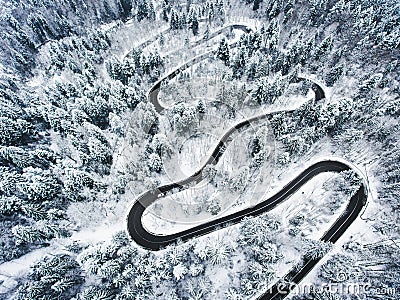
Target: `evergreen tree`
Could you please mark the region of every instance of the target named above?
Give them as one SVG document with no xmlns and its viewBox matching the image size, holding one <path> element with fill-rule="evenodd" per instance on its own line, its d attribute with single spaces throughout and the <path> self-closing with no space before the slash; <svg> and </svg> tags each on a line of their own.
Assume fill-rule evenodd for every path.
<svg viewBox="0 0 400 300">
<path fill-rule="evenodd" d="M 357 271 L 354 267 L 356 262 L 350 256 L 341 254 L 336 254 L 322 265 L 319 271 L 321 277 L 330 282 L 339 283 L 349 279 Z M 337 275 L 340 274 L 340 276 Z"/>
<path fill-rule="evenodd" d="M 333 40 L 332 36 L 328 36 L 320 43 L 315 51 L 314 55 L 315 59 L 319 61 L 326 55 L 330 52 L 333 46 Z"/>
<path fill-rule="evenodd" d="M 36 48 L 34 43 L 27 33 L 24 30 L 16 19 L 11 15 L 6 15 L 5 17 L 10 26 L 15 30 L 16 34 L 15 33 L 16 38 L 21 44 L 29 49 L 34 52 L 36 52 Z"/>
<path fill-rule="evenodd" d="M 112 163 L 112 154 L 110 145 L 106 142 L 94 136 L 90 136 L 88 139 L 87 145 L 89 153 L 89 164 L 93 166 L 95 171 L 104 174 L 108 174 L 109 169 Z"/>
<path fill-rule="evenodd" d="M 275 18 L 279 15 L 281 8 L 281 2 L 277 1 L 273 1 L 272 4 L 272 5 L 269 9 L 268 16 L 270 21 L 271 20 Z"/>
<path fill-rule="evenodd" d="M 254 11 L 258 10 L 262 1 L 263 0 L 254 0 L 253 3 L 253 8 L 252 6 L 253 11 Z"/>
<path fill-rule="evenodd" d="M 53 298 L 64 299 L 71 299 L 77 294 L 79 287 L 84 281 L 82 271 L 79 265 L 72 256 L 64 254 L 58 254 L 51 257 L 46 257 L 34 264 L 28 277 L 28 281 L 21 285 L 16 292 L 16 299 L 49 299 Z"/>
<path fill-rule="evenodd" d="M 239 78 L 244 74 L 245 70 L 246 63 L 247 59 L 246 49 L 244 47 L 240 47 L 238 51 L 233 60 L 232 67 L 233 75 L 235 78 Z"/>
<path fill-rule="evenodd" d="M 226 264 L 228 261 L 231 255 L 232 250 L 227 244 L 220 240 L 218 240 L 215 242 L 210 244 L 208 248 L 208 258 L 211 264 L 215 265 L 219 265 Z"/>
<path fill-rule="evenodd" d="M 197 113 L 198 113 L 200 118 L 203 118 L 203 116 L 206 112 L 206 107 L 204 101 L 200 100 L 200 102 L 199 100 L 196 107 Z"/>
<path fill-rule="evenodd" d="M 126 104 L 126 99 L 119 97 L 115 97 L 114 95 L 110 95 L 108 98 L 108 106 L 114 113 L 119 114 L 126 111 L 129 107 L 127 102 Z M 111 112 L 108 117 L 111 119 Z"/>
<path fill-rule="evenodd" d="M 178 29 L 183 29 L 187 26 L 185 26 L 187 22 L 186 20 L 186 16 L 185 12 L 182 12 L 178 14 Z"/>
<path fill-rule="evenodd" d="M 285 12 L 283 20 L 283 24 L 287 24 L 290 19 L 292 18 L 294 11 L 295 10 L 291 9 L 289 10 L 286 12 Z"/>
<path fill-rule="evenodd" d="M 132 7 L 132 1 L 130 0 L 119 0 L 119 3 L 120 13 L 122 21 L 126 21 L 131 15 Z"/>
<path fill-rule="evenodd" d="M 141 129 L 146 133 L 151 134 L 155 134 L 156 132 L 155 131 L 158 127 L 158 117 L 154 107 L 151 103 L 140 102 L 137 106 L 135 110 L 135 114 L 137 115 L 136 120 L 136 122 Z"/>
<path fill-rule="evenodd" d="M 164 36 L 163 33 L 161 33 L 159 39 L 159 44 L 162 48 L 164 46 L 165 42 Z"/>
<path fill-rule="evenodd" d="M 212 199 L 207 206 L 206 210 L 213 215 L 217 215 L 221 210 L 221 205 L 220 201 L 217 201 L 220 199 L 213 198 Z"/>
<path fill-rule="evenodd" d="M 172 153 L 172 147 L 168 140 L 166 136 L 162 134 L 158 134 L 154 135 L 151 145 L 152 148 L 155 153 L 160 157 L 169 157 Z"/>
<path fill-rule="evenodd" d="M 216 174 L 217 176 L 217 171 L 213 165 L 206 165 L 203 170 L 202 173 L 202 177 L 210 182 L 215 184 Z"/>
<path fill-rule="evenodd" d="M 246 183 L 248 182 L 249 169 L 246 167 L 244 167 L 240 169 L 236 175 L 231 178 L 230 183 L 230 189 L 234 192 L 243 192 L 246 187 Z"/>
<path fill-rule="evenodd" d="M 49 162 L 45 152 L 43 157 L 39 156 L 42 153 L 37 151 L 38 155 L 33 151 L 28 152 L 21 148 L 12 146 L 8 147 L 0 147 L 0 161 L 3 164 L 7 164 L 14 165 L 22 169 L 29 167 L 36 167 L 40 168 L 45 169 L 49 167 Z"/>
<path fill-rule="evenodd" d="M 107 102 L 102 96 L 96 96 L 92 99 L 86 97 L 79 99 L 79 107 L 91 118 L 91 122 L 95 125 L 103 129 L 107 127 L 109 122 L 108 115 L 110 110 Z"/>
<path fill-rule="evenodd" d="M 203 38 L 204 40 L 208 40 L 210 35 L 210 27 L 208 23 L 206 27 L 206 28 L 203 34 Z"/>
<path fill-rule="evenodd" d="M 174 30 L 178 29 L 178 12 L 174 9 L 172 9 L 170 19 L 170 28 Z"/>
<path fill-rule="evenodd" d="M 66 229 L 61 228 L 56 224 L 46 221 L 40 220 L 31 225 L 17 225 L 12 228 L 12 232 L 15 237 L 17 245 L 21 245 L 29 243 L 34 243 L 39 244 L 44 242 L 44 241 L 58 237 L 65 237 L 68 235 L 65 230 Z"/>
<path fill-rule="evenodd" d="M 69 200 L 76 201 L 81 201 L 86 198 L 85 191 L 87 189 L 93 189 L 95 186 L 95 182 L 89 173 L 73 169 L 67 169 L 63 183 L 64 185 L 64 191 Z"/>
<path fill-rule="evenodd" d="M 123 137 L 125 133 L 125 125 L 122 120 L 119 116 L 113 113 L 111 113 L 109 114 L 110 124 L 111 130 L 116 134 L 121 137 Z"/>
<path fill-rule="evenodd" d="M 136 17 L 139 22 L 147 18 L 149 11 L 148 5 L 146 0 L 139 0 L 137 4 L 137 12 Z"/>
<path fill-rule="evenodd" d="M 244 247 L 254 245 L 259 246 L 267 243 L 272 241 L 277 232 L 281 229 L 281 223 L 273 216 L 266 215 L 262 217 L 250 218 L 245 218 L 240 226 L 240 237 L 238 243 Z"/>
<path fill-rule="evenodd" d="M 179 263 L 179 264 L 173 267 L 173 272 L 172 272 L 176 281 L 181 281 L 179 280 L 183 279 L 187 272 L 187 268 L 181 263 Z"/>
<path fill-rule="evenodd" d="M 108 1 L 109 0 L 104 0 L 103 3 L 104 10 L 102 18 L 106 20 L 106 22 L 109 22 L 116 19 L 117 17 L 115 13 L 111 7 Z"/>
<path fill-rule="evenodd" d="M 32 128 L 31 124 L 24 120 L 18 119 L 14 120 L 6 117 L 0 117 L 0 145 L 20 145 L 28 142 L 30 138 L 34 132 Z"/>
<path fill-rule="evenodd" d="M 317 259 L 322 257 L 328 252 L 332 249 L 332 244 L 327 242 L 317 241 L 311 240 L 307 240 L 304 245 L 305 251 L 305 258 L 308 259 Z"/>
<path fill-rule="evenodd" d="M 154 7 L 152 1 L 153 0 L 139 0 L 137 4 L 137 12 L 136 17 L 139 22 L 145 19 L 154 20 L 155 20 L 155 14 Z"/>
<path fill-rule="evenodd" d="M 58 197 L 60 193 L 62 186 L 59 180 L 54 174 L 49 171 L 43 171 L 39 169 L 34 169 L 23 174 L 26 181 L 21 187 L 22 191 L 29 200 L 41 202 L 42 201 L 52 201 Z"/>
<path fill-rule="evenodd" d="M 124 79 L 123 72 L 123 68 L 121 64 L 117 58 L 116 57 L 112 57 L 112 58 L 106 61 L 106 68 L 109 75 L 112 79 L 117 80 L 121 80 L 123 83 Z"/>
<path fill-rule="evenodd" d="M 225 20 L 225 11 L 224 4 L 223 0 L 216 0 L 215 5 L 215 16 L 217 23 L 217 25 L 221 25 L 224 24 Z"/>
<path fill-rule="evenodd" d="M 211 25 L 211 23 L 214 19 L 215 15 L 215 10 L 214 3 L 212 2 L 208 2 L 209 6 L 208 4 L 208 14 L 207 19 L 208 17 L 208 21 Z"/>
<path fill-rule="evenodd" d="M 162 5 L 162 19 L 166 22 L 170 21 L 169 20 L 169 19 L 168 15 L 171 10 L 171 8 L 167 0 L 163 0 Z"/>
<path fill-rule="evenodd" d="M 242 299 L 243 297 L 243 295 L 238 291 L 234 288 L 229 288 L 224 294 L 227 300 L 235 300 Z"/>
<path fill-rule="evenodd" d="M 174 106 L 171 113 L 170 117 L 171 123 L 172 123 L 175 130 L 180 133 L 184 133 L 193 129 L 194 129 L 198 122 L 198 119 L 195 107 L 189 106 L 184 105 L 184 103 L 179 103 Z"/>
<path fill-rule="evenodd" d="M 40 43 L 44 43 L 47 39 L 47 35 L 50 38 L 54 38 L 53 32 L 51 30 L 45 18 L 39 13 L 30 13 L 27 19 L 27 24 L 31 27 L 32 31 L 36 34 L 36 36 Z"/>
<path fill-rule="evenodd" d="M 199 31 L 199 23 L 197 14 L 196 12 L 193 16 L 192 22 L 191 24 L 191 28 L 194 35 L 198 35 Z"/>
<path fill-rule="evenodd" d="M 264 146 L 262 140 L 261 142 L 261 138 L 257 136 L 255 136 L 252 140 L 250 146 L 250 155 L 253 157 L 262 150 Z"/>
<path fill-rule="evenodd" d="M 156 18 L 156 16 L 154 6 L 152 0 L 149 0 L 148 5 L 148 10 L 149 12 L 147 18 L 150 20 L 155 20 Z"/>
<path fill-rule="evenodd" d="M 326 84 L 328 87 L 332 87 L 338 79 L 342 76 L 343 72 L 343 65 L 339 65 L 333 68 L 326 74 L 325 79 Z"/>
<path fill-rule="evenodd" d="M 228 43 L 226 39 L 227 38 L 222 38 L 222 39 L 219 44 L 216 55 L 218 59 L 222 60 L 226 65 L 229 65 L 230 56 L 230 52 Z"/>
<path fill-rule="evenodd" d="M 287 15 L 291 10 L 292 12 L 295 4 L 295 0 L 290 0 L 285 3 L 283 11 L 286 17 L 286 13 Z"/>
<path fill-rule="evenodd" d="M 271 83 L 269 82 L 267 78 L 264 77 L 257 80 L 256 87 L 252 92 L 251 94 L 252 100 L 256 103 L 261 104 L 268 103 L 266 104 L 271 104 L 275 102 L 275 100 L 279 94 L 277 84 Z"/>
</svg>

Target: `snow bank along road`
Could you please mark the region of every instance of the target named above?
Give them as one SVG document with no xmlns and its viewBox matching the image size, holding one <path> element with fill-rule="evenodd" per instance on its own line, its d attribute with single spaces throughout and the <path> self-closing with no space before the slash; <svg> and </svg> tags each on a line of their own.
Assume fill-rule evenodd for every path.
<svg viewBox="0 0 400 300">
<path fill-rule="evenodd" d="M 339 172 L 351 169 L 351 166 L 343 162 L 332 160 L 321 161 L 310 166 L 302 172 L 273 196 L 254 206 L 243 210 L 208 222 L 178 233 L 167 235 L 159 235 L 148 232 L 142 225 L 142 216 L 147 207 L 169 192 L 176 192 L 188 188 L 189 184 L 198 183 L 205 179 L 203 172 L 205 166 L 217 163 L 231 141 L 231 136 L 235 131 L 243 129 L 255 123 L 269 118 L 279 112 L 275 112 L 254 117 L 239 123 L 226 132 L 203 167 L 191 176 L 183 180 L 156 188 L 141 195 L 134 203 L 127 216 L 127 228 L 130 236 L 136 243 L 145 248 L 156 251 L 179 241 L 184 241 L 210 233 L 226 226 L 237 224 L 245 218 L 258 216 L 271 210 L 287 199 L 312 178 L 323 172 Z M 367 200 L 367 187 L 364 181 L 358 190 L 351 198 L 344 212 L 324 234 L 320 241 L 335 243 L 358 216 L 366 204 Z M 176 77 L 181 71 L 214 54 L 213 50 L 191 60 L 164 77 L 153 86 L 149 92 L 149 99 L 154 105 L 159 113 L 165 110 L 158 101 L 158 95 L 162 82 Z M 283 282 L 299 283 L 322 258 L 315 259 L 304 259 L 301 265 L 296 266 L 283 277 Z M 290 285 L 283 285 L 280 281 L 268 289 L 259 299 L 284 299 L 290 291 Z M 314 83 L 313 87 L 316 101 L 324 98 L 324 92 L 318 84 Z M 287 113 L 293 111 L 283 111 Z"/>
</svg>

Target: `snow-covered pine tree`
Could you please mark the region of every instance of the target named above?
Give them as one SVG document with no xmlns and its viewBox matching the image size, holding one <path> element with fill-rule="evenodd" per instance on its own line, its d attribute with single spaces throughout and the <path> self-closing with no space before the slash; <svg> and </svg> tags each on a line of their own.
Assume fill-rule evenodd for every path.
<svg viewBox="0 0 400 300">
<path fill-rule="evenodd" d="M 150 170 L 151 171 L 156 172 L 158 173 L 162 171 L 163 165 L 161 158 L 155 153 L 153 153 L 149 156 L 147 164 Z"/>
<path fill-rule="evenodd" d="M 247 52 L 245 47 L 240 47 L 233 60 L 232 65 L 233 76 L 236 78 L 240 78 L 244 73 L 247 60 Z"/>
<path fill-rule="evenodd" d="M 343 72 L 343 65 L 337 65 L 328 72 L 325 76 L 325 82 L 328 87 L 332 87 L 341 76 L 342 76 Z"/>
<path fill-rule="evenodd" d="M 172 147 L 167 138 L 164 134 L 155 134 L 151 143 L 152 148 L 155 153 L 160 157 L 169 157 L 172 153 Z"/>
<path fill-rule="evenodd" d="M 210 35 L 210 27 L 208 23 L 206 26 L 206 28 L 203 34 L 203 38 L 204 40 L 208 40 Z"/>
<path fill-rule="evenodd" d="M 118 0 L 119 4 L 121 18 L 124 22 L 125 21 L 131 16 L 132 6 L 132 1 L 130 0 Z"/>
<path fill-rule="evenodd" d="M 315 59 L 319 61 L 320 60 L 332 50 L 333 44 L 333 39 L 331 35 L 330 35 L 324 39 L 317 47 L 314 53 L 314 55 Z"/>
<path fill-rule="evenodd" d="M 163 0 L 162 5 L 162 19 L 166 22 L 170 21 L 169 20 L 169 15 L 168 17 L 170 10 L 171 12 L 171 8 L 170 5 L 167 0 Z"/>
<path fill-rule="evenodd" d="M 313 240 L 305 240 L 304 243 L 305 255 L 304 255 L 306 259 L 317 259 L 322 257 L 328 252 L 332 249 L 332 243 L 320 241 L 318 239 L 317 241 Z"/>
<path fill-rule="evenodd" d="M 199 31 L 199 24 L 197 11 L 195 11 L 192 18 L 191 27 L 192 31 L 194 35 L 198 35 Z"/>
<path fill-rule="evenodd" d="M 227 65 L 229 65 L 230 57 L 230 52 L 228 43 L 226 39 L 227 38 L 222 38 L 220 42 L 217 50 L 216 57 L 221 60 Z"/>
<path fill-rule="evenodd" d="M 20 119 L 13 120 L 7 117 L 0 117 L 0 145 L 19 145 L 24 144 L 29 141 L 29 139 L 33 130 L 31 124 L 24 120 Z"/>
<path fill-rule="evenodd" d="M 149 17 L 150 11 L 149 3 L 145 0 L 139 0 L 137 3 L 137 8 L 136 17 L 139 22 Z M 147 0 L 149 1 L 151 2 L 151 0 Z"/>
<path fill-rule="evenodd" d="M 117 58 L 113 56 L 108 60 L 106 62 L 106 68 L 109 75 L 112 79 L 117 80 L 121 80 L 122 78 L 122 70 L 123 68 L 120 62 Z"/>
</svg>

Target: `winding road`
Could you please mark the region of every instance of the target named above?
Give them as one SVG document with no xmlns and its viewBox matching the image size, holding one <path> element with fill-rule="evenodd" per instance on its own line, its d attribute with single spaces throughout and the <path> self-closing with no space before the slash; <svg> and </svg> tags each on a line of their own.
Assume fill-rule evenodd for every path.
<svg viewBox="0 0 400 300">
<path fill-rule="evenodd" d="M 155 108 L 158 113 L 162 113 L 166 108 L 161 105 L 158 97 L 161 87 L 162 83 L 167 82 L 172 79 L 173 79 L 182 72 L 192 66 L 206 59 L 215 57 L 217 50 L 212 50 L 197 56 L 186 62 L 157 81 L 151 88 L 148 93 L 148 98 Z M 304 80 L 310 81 L 313 85 L 311 87 L 315 94 L 315 100 L 318 101 L 325 98 L 325 93 L 322 87 L 309 79 L 298 77 L 296 83 Z M 247 26 L 238 25 L 243 31 L 247 32 L 250 30 Z M 236 42 L 229 45 L 230 48 L 234 48 L 238 46 L 238 42 Z"/>
<path fill-rule="evenodd" d="M 303 171 L 273 196 L 252 207 L 240 211 L 205 223 L 178 233 L 167 235 L 159 235 L 148 232 L 142 224 L 142 216 L 146 209 L 158 199 L 164 196 L 169 192 L 176 192 L 187 188 L 194 183 L 198 183 L 204 179 L 203 170 L 208 165 L 217 163 L 232 140 L 231 136 L 236 130 L 244 129 L 257 122 L 261 122 L 280 112 L 275 112 L 253 117 L 236 125 L 226 132 L 220 140 L 211 155 L 203 166 L 191 176 L 183 180 L 156 188 L 146 192 L 136 199 L 127 216 L 127 227 L 130 237 L 139 245 L 147 249 L 155 251 L 162 249 L 169 245 L 195 238 L 218 230 L 225 226 L 229 226 L 240 223 L 245 217 L 256 217 L 270 211 L 287 199 L 311 179 L 317 175 L 326 172 L 340 172 L 352 169 L 349 164 L 334 160 L 325 160 L 314 164 Z M 320 241 L 335 243 L 359 215 L 367 202 L 367 184 L 363 181 L 361 186 L 351 198 L 345 210 L 329 229 L 321 236 Z M 215 51 L 210 51 L 194 58 L 162 78 L 150 89 L 148 98 L 160 114 L 165 108 L 158 102 L 158 95 L 163 81 L 172 79 L 185 69 L 202 60 L 214 55 Z M 316 259 L 304 259 L 302 264 L 295 267 L 282 278 L 283 282 L 298 283 L 314 268 L 321 258 Z M 259 299 L 284 299 L 290 291 L 291 286 L 279 281 L 267 290 Z M 318 84 L 313 83 L 313 89 L 316 100 L 324 99 L 325 95 L 323 90 Z M 294 112 L 286 110 L 281 112 Z"/>
</svg>

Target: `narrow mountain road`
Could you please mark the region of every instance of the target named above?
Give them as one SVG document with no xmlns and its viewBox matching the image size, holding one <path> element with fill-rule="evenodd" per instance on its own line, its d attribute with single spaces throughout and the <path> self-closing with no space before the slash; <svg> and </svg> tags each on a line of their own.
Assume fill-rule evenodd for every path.
<svg viewBox="0 0 400 300">
<path fill-rule="evenodd" d="M 142 216 L 146 208 L 168 192 L 174 190 L 182 190 L 187 188 L 188 183 L 199 182 L 203 179 L 202 172 L 203 168 L 188 178 L 179 182 L 159 187 L 156 189 L 145 193 L 139 198 L 135 202 L 128 215 L 128 230 L 133 240 L 138 244 L 147 249 L 154 250 L 159 250 L 179 241 L 185 241 L 220 229 L 227 224 L 231 225 L 239 223 L 245 217 L 258 216 L 271 210 L 294 194 L 300 188 L 311 179 L 317 175 L 326 172 L 339 172 L 349 170 L 349 166 L 341 162 L 328 160 L 316 163 L 305 170 L 275 195 L 253 207 L 216 219 L 181 232 L 169 235 L 157 235 L 150 233 L 143 227 L 142 220 Z M 366 201 L 366 193 L 365 186 L 362 185 L 356 195 L 352 197 L 345 211 L 341 216 L 324 235 L 321 240 L 335 243 L 361 211 Z M 222 154 L 210 160 L 216 162 Z"/>
</svg>

